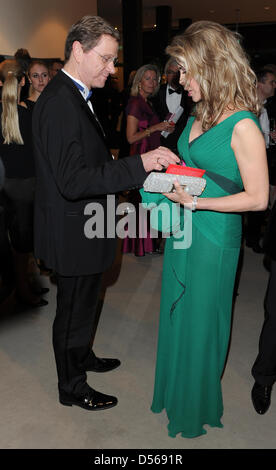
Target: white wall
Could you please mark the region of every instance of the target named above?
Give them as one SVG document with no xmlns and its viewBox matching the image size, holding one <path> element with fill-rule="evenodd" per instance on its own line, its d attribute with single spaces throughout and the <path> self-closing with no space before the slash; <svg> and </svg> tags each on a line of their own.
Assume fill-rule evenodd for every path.
<svg viewBox="0 0 276 470">
<path fill-rule="evenodd" d="M 4 0 L 0 0 L 0 54 L 7 55 L 14 55 L 17 49 L 22 48 L 26 48 L 32 57 L 48 58 L 53 57 L 57 57 L 64 58 L 64 48 L 65 40 L 70 26 L 83 16 L 87 14 L 97 15 L 97 0 Z"/>
</svg>

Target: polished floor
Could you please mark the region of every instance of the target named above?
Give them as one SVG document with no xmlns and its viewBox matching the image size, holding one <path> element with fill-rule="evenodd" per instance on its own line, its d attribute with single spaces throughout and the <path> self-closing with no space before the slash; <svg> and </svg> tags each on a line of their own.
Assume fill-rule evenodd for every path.
<svg viewBox="0 0 276 470">
<path fill-rule="evenodd" d="M 89 412 L 77 407 L 64 407 L 58 403 L 57 396 L 55 363 L 51 344 L 51 331 L 55 310 L 56 287 L 50 284 L 47 277 L 41 277 L 42 285 L 52 287 L 48 295 L 49 305 L 36 310 L 20 312 L 15 309 L 12 301 L 2 307 L 0 317 L 0 392 L 1 400 L 0 423 L 0 449 L 267 449 L 276 447 L 276 393 L 273 389 L 271 409 L 263 416 L 257 415 L 252 406 L 250 396 L 253 381 L 250 371 L 257 352 L 259 335 L 263 320 L 263 301 L 269 273 L 263 268 L 263 256 L 245 248 L 242 270 L 234 312 L 231 345 L 224 375 L 222 380 L 224 403 L 223 429 L 206 427 L 207 435 L 192 439 L 184 439 L 180 435 L 174 439 L 167 435 L 167 418 L 165 414 L 153 414 L 150 410 L 153 386 L 156 345 L 157 339 L 160 289 L 163 256 L 149 255 L 139 259 L 129 254 L 122 257 L 119 249 L 116 262 L 106 277 L 106 288 L 102 312 L 94 345 L 95 352 L 100 356 L 121 358 L 122 364 L 119 369 L 104 374 L 88 373 L 88 381 L 96 390 L 116 395 L 119 400 L 118 407 L 98 412 Z"/>
</svg>

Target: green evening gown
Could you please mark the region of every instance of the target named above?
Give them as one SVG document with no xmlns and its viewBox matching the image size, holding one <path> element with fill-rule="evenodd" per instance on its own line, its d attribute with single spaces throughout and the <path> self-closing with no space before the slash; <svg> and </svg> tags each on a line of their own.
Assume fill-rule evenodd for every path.
<svg viewBox="0 0 276 470">
<path fill-rule="evenodd" d="M 166 239 L 162 284 L 160 320 L 154 394 L 151 411 L 158 413 L 165 409 L 169 420 L 168 428 L 169 436 L 174 437 L 180 432 L 183 437 L 192 438 L 207 433 L 203 426 L 223 427 L 221 420 L 223 409 L 221 378 L 227 353 L 230 333 L 233 290 L 241 242 L 241 215 L 236 213 L 223 213 L 199 210 L 192 213 L 192 242 L 189 248 L 176 248 L 177 232 Z M 258 120 L 252 113 L 240 110 L 189 143 L 189 136 L 194 117 L 190 118 L 178 142 L 179 154 L 188 166 L 201 168 L 207 170 L 205 176 L 207 183 L 202 197 L 220 197 L 242 191 L 243 186 L 237 162 L 230 144 L 235 123 L 249 117 L 258 125 Z M 173 211 L 171 224 L 177 226 L 176 217 L 180 223 L 179 230 L 183 229 L 184 210 L 176 211 L 176 205 L 160 194 L 147 193 L 141 190 L 143 204 L 167 202 Z M 151 212 L 154 226 L 156 217 L 154 208 Z"/>
</svg>

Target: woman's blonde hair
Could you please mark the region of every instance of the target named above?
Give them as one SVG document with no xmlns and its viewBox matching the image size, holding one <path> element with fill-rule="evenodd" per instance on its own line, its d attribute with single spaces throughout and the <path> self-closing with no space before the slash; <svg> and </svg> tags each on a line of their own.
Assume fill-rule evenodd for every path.
<svg viewBox="0 0 276 470">
<path fill-rule="evenodd" d="M 152 71 L 156 72 L 157 79 L 158 85 L 155 90 L 153 94 L 150 96 L 154 96 L 158 91 L 160 86 L 160 80 L 161 76 L 158 67 L 153 64 L 147 64 L 142 66 L 137 70 L 137 71 L 134 77 L 132 86 L 130 92 L 131 96 L 137 96 L 139 93 L 139 85 L 146 71 Z"/>
<path fill-rule="evenodd" d="M 166 52 L 176 60 L 186 71 L 187 82 L 193 77 L 200 86 L 201 100 L 197 105 L 195 112 L 196 118 L 202 120 L 202 129 L 205 131 L 214 126 L 220 117 L 226 109 L 248 110 L 257 115 L 260 113 L 260 104 L 257 93 L 256 78 L 255 74 L 251 68 L 246 54 L 240 44 L 240 36 L 236 33 L 217 23 L 208 21 L 198 21 L 189 26 L 183 34 L 175 37 L 170 45 L 166 48 Z"/>
<path fill-rule="evenodd" d="M 9 144 L 14 143 L 24 145 L 19 126 L 18 109 L 17 107 L 18 103 L 18 93 L 19 83 L 24 75 L 19 64 L 13 59 L 3 61 L 0 65 L 0 79 L 3 83 L 2 92 L 2 113 L 1 117 L 2 133 L 4 140 L 4 144 Z"/>
</svg>

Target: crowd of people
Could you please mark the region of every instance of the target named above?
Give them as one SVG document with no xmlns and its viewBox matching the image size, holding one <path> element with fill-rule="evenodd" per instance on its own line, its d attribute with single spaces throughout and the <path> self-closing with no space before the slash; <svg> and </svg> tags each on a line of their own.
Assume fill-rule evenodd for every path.
<svg viewBox="0 0 276 470">
<path fill-rule="evenodd" d="M 274 244 L 275 220 L 276 116 L 272 100 L 276 86 L 275 66 L 269 65 L 254 73 L 236 33 L 216 23 L 204 21 L 194 23 L 182 34 L 174 38 L 166 50 L 169 57 L 164 69 L 165 81 L 161 84 L 162 71 L 154 64 L 145 64 L 131 74 L 129 85 L 120 95 L 113 83 L 119 43 L 119 32 L 100 17 L 86 16 L 72 26 L 65 42 L 65 61 L 32 60 L 25 49 L 18 50 L 13 59 L 3 60 L 0 66 L 0 78 L 2 89 L 0 138 L 1 176 L 0 211 L 1 237 L 2 287 L 11 286 L 19 303 L 32 309 L 48 305 L 43 297 L 48 290 L 29 281 L 28 264 L 31 256 L 55 273 L 57 286 L 57 309 L 53 329 L 53 341 L 58 379 L 59 402 L 67 406 L 77 405 L 87 410 L 109 409 L 117 404 L 117 398 L 97 391 L 87 383 L 86 371 L 107 372 L 120 366 L 119 358 L 98 358 L 90 346 L 91 332 L 95 330 L 97 305 L 103 272 L 111 266 L 116 252 L 116 240 L 107 236 L 90 238 L 85 235 L 83 228 L 87 220 L 87 206 L 97 203 L 107 213 L 107 196 L 123 194 L 136 209 L 153 202 L 156 208 L 165 202 L 173 215 L 175 205 L 180 208 L 177 214 L 179 231 L 184 226 L 186 210 L 192 212 L 193 236 L 191 247 L 175 249 L 179 236 L 174 233 L 166 239 L 165 247 L 157 360 L 152 412 L 167 411 L 169 436 L 195 437 L 206 433 L 205 424 L 222 428 L 223 404 L 221 382 L 229 342 L 233 294 L 242 238 L 242 214 L 246 214 L 246 242 L 256 252 L 267 252 L 271 259 L 271 270 L 266 303 L 266 319 L 261 337 L 259 353 L 252 371 L 255 381 L 252 393 L 253 406 L 260 415 L 269 409 L 272 386 L 276 379 L 275 303 L 276 261 Z M 140 188 L 150 171 L 162 171 L 170 165 L 182 162 L 189 167 L 205 169 L 206 189 L 201 197 L 191 196 L 175 180 L 173 193 L 147 193 Z M 148 221 L 150 212 L 136 211 L 136 233 L 123 240 L 123 253 L 131 252 L 138 256 L 161 252 L 162 230 L 158 240 L 151 238 Z M 110 150 L 113 146 L 119 149 L 119 158 L 113 159 Z M 265 226 L 266 231 L 262 247 L 259 242 Z M 147 227 L 141 237 L 141 225 Z"/>
</svg>

